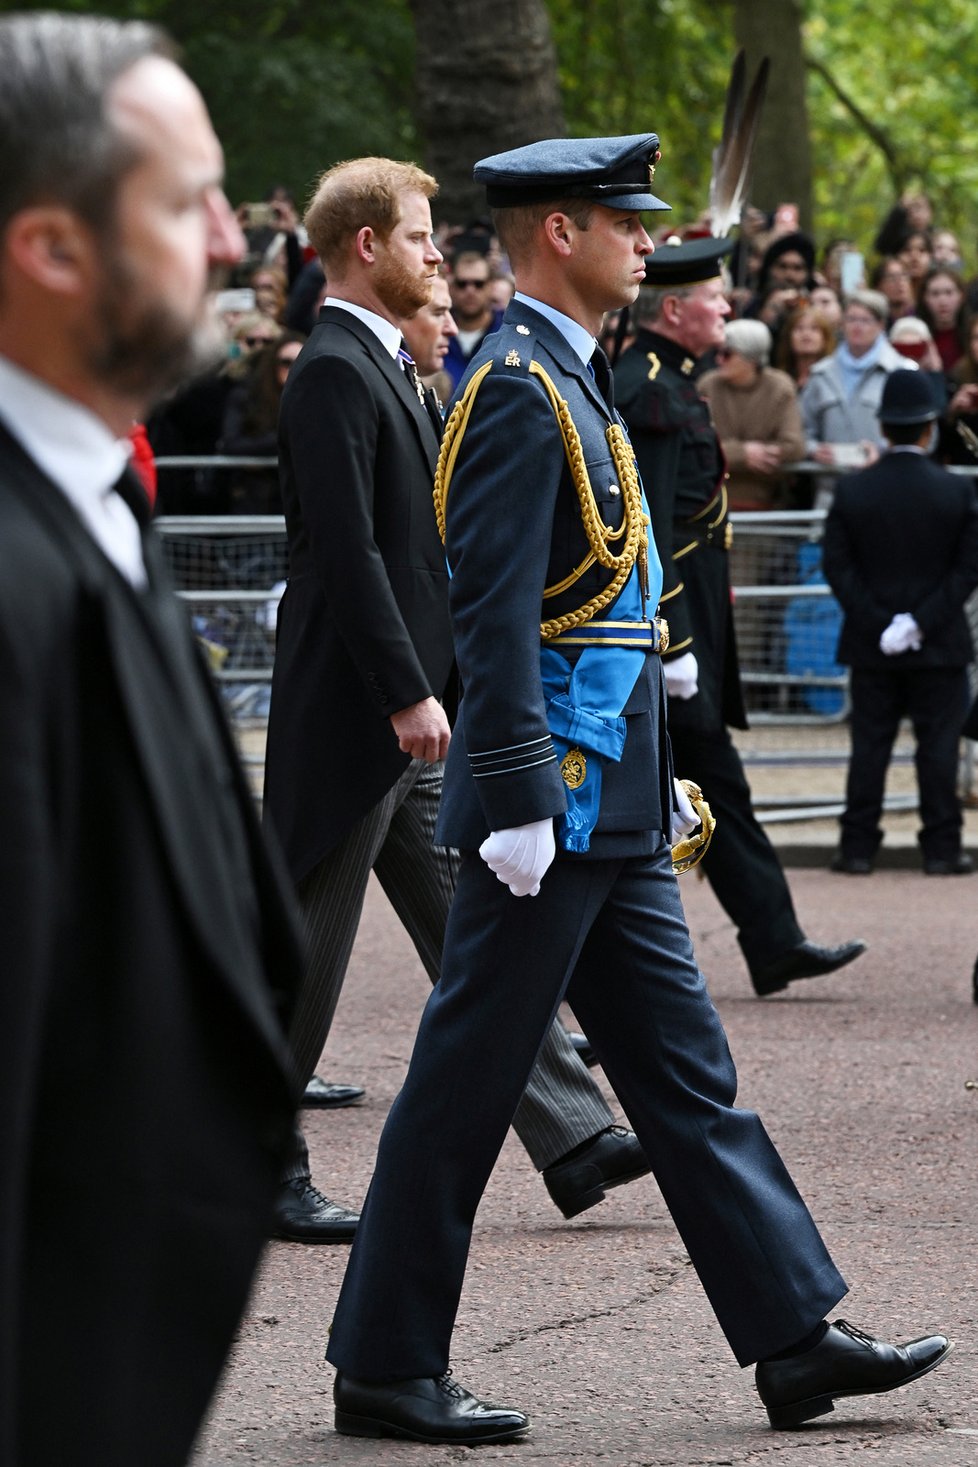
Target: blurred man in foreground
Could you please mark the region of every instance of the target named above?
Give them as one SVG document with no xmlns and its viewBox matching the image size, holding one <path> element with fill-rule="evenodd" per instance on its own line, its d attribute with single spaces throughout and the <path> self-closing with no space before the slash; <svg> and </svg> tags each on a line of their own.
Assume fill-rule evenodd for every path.
<svg viewBox="0 0 978 1467">
<path fill-rule="evenodd" d="M 38 13 L 0 20 L 0 617 L 0 903 L 4 916 L 4 973 L 0 1002 L 0 1463 L 29 1467 L 176 1467 L 186 1460 L 239 1318 L 263 1240 L 294 1102 L 280 1008 L 299 967 L 295 937 L 276 875 L 269 865 L 229 738 L 146 523 L 148 503 L 120 440 L 155 400 L 209 352 L 207 301 L 212 270 L 238 258 L 241 237 L 221 188 L 222 156 L 201 98 L 152 27 Z"/>
</svg>

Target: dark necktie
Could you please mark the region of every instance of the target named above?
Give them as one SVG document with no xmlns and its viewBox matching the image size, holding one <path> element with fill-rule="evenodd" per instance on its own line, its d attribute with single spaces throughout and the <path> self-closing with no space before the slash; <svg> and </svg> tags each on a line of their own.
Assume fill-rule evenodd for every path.
<svg viewBox="0 0 978 1467">
<path fill-rule="evenodd" d="M 610 366 L 606 355 L 601 347 L 597 345 L 587 365 L 594 379 L 598 389 L 610 410 L 614 410 L 613 387 Z"/>
<path fill-rule="evenodd" d="M 425 406 L 425 395 L 423 386 L 420 380 L 414 360 L 407 350 L 403 340 L 397 354 L 403 365 L 405 374 L 423 406 Z"/>
</svg>

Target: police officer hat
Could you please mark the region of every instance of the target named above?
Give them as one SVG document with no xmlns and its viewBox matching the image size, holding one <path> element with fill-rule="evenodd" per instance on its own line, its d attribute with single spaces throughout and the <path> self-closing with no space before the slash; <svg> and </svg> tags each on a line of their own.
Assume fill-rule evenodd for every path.
<svg viewBox="0 0 978 1467">
<path fill-rule="evenodd" d="M 733 250 L 734 242 L 731 238 L 706 237 L 684 242 L 668 240 L 657 248 L 653 255 L 646 257 L 646 284 L 657 287 L 694 284 L 715 278 L 721 271 L 720 261 Z"/>
<path fill-rule="evenodd" d="M 882 425 L 921 425 L 936 419 L 940 412 L 928 374 L 922 371 L 904 368 L 899 368 L 889 373 L 884 384 L 878 416 Z"/>
<path fill-rule="evenodd" d="M 667 210 L 671 207 L 649 191 L 659 153 L 659 141 L 655 133 L 609 138 L 543 140 L 480 160 L 474 167 L 473 178 L 485 185 L 490 208 L 514 207 L 575 197 L 626 211 Z"/>
</svg>

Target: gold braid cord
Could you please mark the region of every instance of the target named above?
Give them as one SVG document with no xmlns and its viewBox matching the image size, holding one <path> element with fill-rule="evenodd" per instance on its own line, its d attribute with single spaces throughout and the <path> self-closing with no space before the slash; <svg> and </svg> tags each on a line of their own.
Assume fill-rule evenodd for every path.
<svg viewBox="0 0 978 1467">
<path fill-rule="evenodd" d="M 648 518 L 642 509 L 642 494 L 633 450 L 617 422 L 606 429 L 606 438 L 623 493 L 624 524 L 616 531 L 602 521 L 589 480 L 581 442 L 566 401 L 561 398 L 552 379 L 535 360 L 529 365 L 529 372 L 541 378 L 558 422 L 591 553 L 561 584 L 544 589 L 544 597 L 552 597 L 575 583 L 594 561 L 615 572 L 609 584 L 577 610 L 541 623 L 541 640 L 547 640 L 587 622 L 617 597 L 637 562 L 644 596 L 648 598 Z M 434 479 L 434 504 L 439 533 L 444 543 L 446 532 L 445 510 L 450 483 L 461 442 L 478 388 L 492 366 L 491 361 L 475 374 L 448 417 Z M 618 555 L 609 547 L 624 535 L 624 542 Z"/>
</svg>

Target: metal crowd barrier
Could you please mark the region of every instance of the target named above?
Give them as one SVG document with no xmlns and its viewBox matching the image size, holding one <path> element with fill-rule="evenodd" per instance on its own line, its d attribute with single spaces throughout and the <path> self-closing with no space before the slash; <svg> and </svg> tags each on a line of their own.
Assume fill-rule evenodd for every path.
<svg viewBox="0 0 978 1467">
<path fill-rule="evenodd" d="M 769 788 L 759 796 L 765 820 L 795 819 L 805 814 L 839 813 L 848 756 L 848 671 L 834 661 L 841 614 L 821 572 L 821 541 L 825 510 L 734 512 L 731 573 L 739 661 L 751 728 L 733 735 L 752 777 Z M 162 516 L 157 520 L 170 570 L 242 739 L 247 759 L 261 761 L 273 663 L 277 607 L 287 574 L 287 544 L 282 516 Z M 157 460 L 161 475 L 171 468 L 271 467 L 275 460 L 183 457 Z M 903 733 L 895 750 L 895 764 L 910 764 L 913 742 Z M 914 795 L 895 788 L 887 802 L 891 809 L 913 803 Z M 824 466 L 808 462 L 791 466 L 791 472 L 825 474 Z M 965 787 L 971 788 L 971 745 L 966 742 Z M 978 643 L 978 597 L 969 607 Z"/>
</svg>

